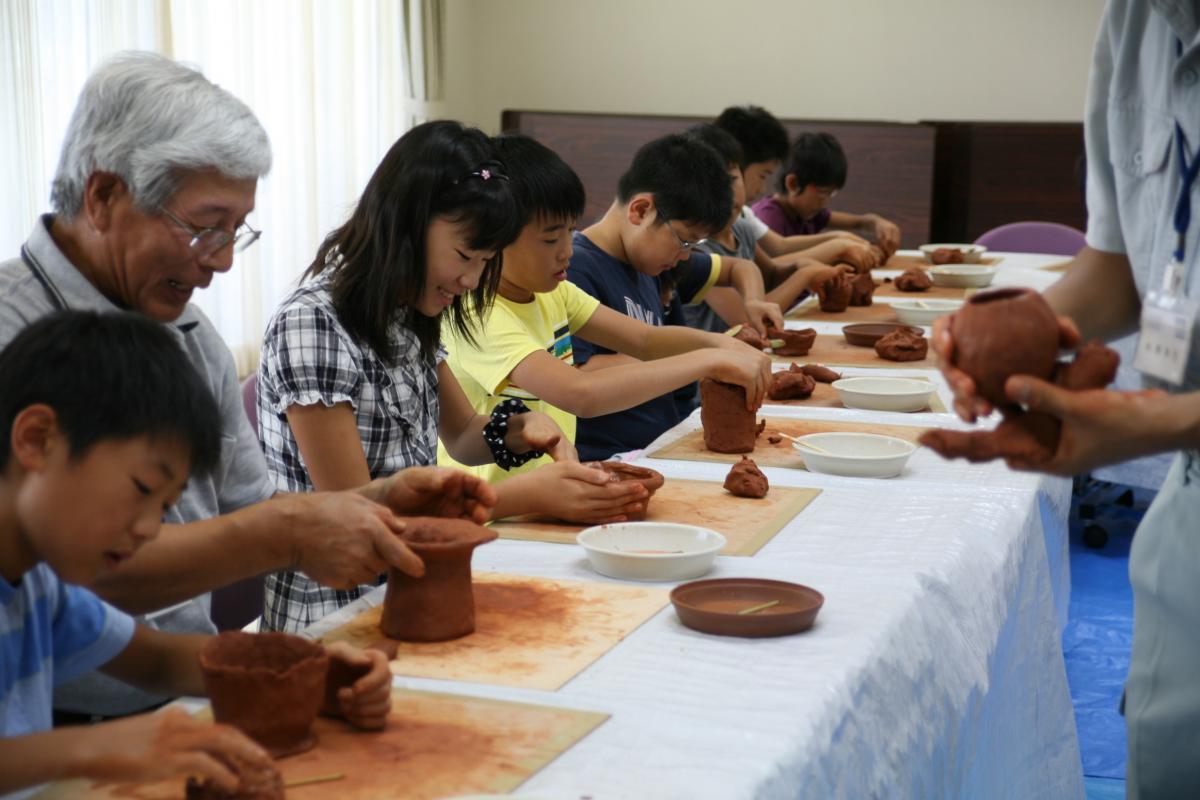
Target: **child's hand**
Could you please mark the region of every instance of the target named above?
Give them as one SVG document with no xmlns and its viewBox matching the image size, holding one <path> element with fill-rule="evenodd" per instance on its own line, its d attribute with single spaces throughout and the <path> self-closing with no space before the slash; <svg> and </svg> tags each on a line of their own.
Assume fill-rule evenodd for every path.
<svg viewBox="0 0 1200 800">
<path fill-rule="evenodd" d="M 747 300 L 744 304 L 747 318 L 754 329 L 761 335 L 766 336 L 766 327 L 784 328 L 783 318 L 779 304 L 763 300 Z"/>
<path fill-rule="evenodd" d="M 115 781 L 152 781 L 187 775 L 209 778 L 226 791 L 233 792 L 239 788 L 239 776 L 226 764 L 243 763 L 252 767 L 266 769 L 273 763 L 270 756 L 257 744 L 232 726 L 198 721 L 178 708 L 156 713 L 143 714 L 116 721 L 99 724 L 80 732 L 80 743 L 71 755 L 78 765 L 71 770 L 72 776 Z"/>
<path fill-rule="evenodd" d="M 575 462 L 562 462 L 540 467 L 528 476 L 538 480 L 538 512 L 570 522 L 596 524 L 626 521 L 630 515 L 645 511 L 647 490 L 637 481 L 613 481 L 608 473 L 592 465 Z"/>
<path fill-rule="evenodd" d="M 899 227 L 894 223 L 875 214 L 869 214 L 868 219 L 872 227 L 873 233 L 877 243 L 889 256 L 899 248 L 901 235 Z"/>
<path fill-rule="evenodd" d="M 840 273 L 854 273 L 855 269 L 849 264 L 839 264 L 835 266 L 830 266 L 817 263 L 802 267 L 801 271 L 805 278 L 805 288 L 811 288 L 828 280 Z"/>
<path fill-rule="evenodd" d="M 839 244 L 842 244 L 842 251 L 836 260 L 850 264 L 859 273 L 868 272 L 878 266 L 878 258 L 872 251 L 869 245 L 839 240 Z"/>
<path fill-rule="evenodd" d="M 745 389 L 748 409 L 755 411 L 762 406 L 771 381 L 771 357 L 746 345 L 735 350 L 727 348 L 715 348 L 710 351 L 715 361 L 705 376 L 719 381 L 741 386 Z"/>
<path fill-rule="evenodd" d="M 355 727 L 366 730 L 382 730 L 386 725 L 391 706 L 392 677 L 387 658 L 382 652 L 372 649 L 362 650 L 343 642 L 335 642 L 325 647 L 331 661 L 327 677 L 323 713 L 343 718 Z"/>
<path fill-rule="evenodd" d="M 510 416 L 505 444 L 515 453 L 522 453 L 534 450 L 546 452 L 554 461 L 578 461 L 578 454 L 574 446 L 553 418 L 542 412 L 532 411 Z"/>
</svg>

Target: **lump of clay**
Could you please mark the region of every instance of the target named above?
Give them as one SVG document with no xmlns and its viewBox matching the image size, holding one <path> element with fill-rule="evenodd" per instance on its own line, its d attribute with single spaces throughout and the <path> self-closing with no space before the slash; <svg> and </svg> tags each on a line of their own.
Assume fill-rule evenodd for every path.
<svg viewBox="0 0 1200 800">
<path fill-rule="evenodd" d="M 212 637 L 200 650 L 198 660 L 215 721 L 235 726 L 278 758 L 307 751 L 317 743 L 310 729 L 323 700 L 329 658 L 322 646 L 304 638 L 282 633 L 252 634 L 231 630 Z"/>
<path fill-rule="evenodd" d="M 930 254 L 930 259 L 934 265 L 957 264 L 964 263 L 964 256 L 962 252 L 955 248 L 937 248 Z"/>
<path fill-rule="evenodd" d="M 239 776 L 239 784 L 236 790 L 231 792 L 223 790 L 209 779 L 188 778 L 186 784 L 186 800 L 285 800 L 285 786 L 281 773 L 272 763 L 260 768 L 255 767 L 241 759 L 222 755 L 213 755 Z"/>
<path fill-rule="evenodd" d="M 774 355 L 787 356 L 802 356 L 807 354 L 815 342 L 817 334 L 816 330 L 812 328 L 797 330 L 788 330 L 771 327 L 767 329 L 768 337 L 775 340 L 782 340 L 783 346 L 773 349 Z"/>
<path fill-rule="evenodd" d="M 893 361 L 901 362 L 921 360 L 925 358 L 928 348 L 928 342 L 920 332 L 910 328 L 897 328 L 879 339 L 875 345 L 875 351 L 882 358 Z"/>
<path fill-rule="evenodd" d="M 753 451 L 758 430 L 754 411 L 747 408 L 747 400 L 744 388 L 710 379 L 705 379 L 700 382 L 702 428 L 705 446 L 711 451 L 725 453 L 744 453 Z"/>
<path fill-rule="evenodd" d="M 774 372 L 768 392 L 769 399 L 778 401 L 796 399 L 804 399 L 810 397 L 815 389 L 816 381 L 810 376 L 798 371 L 794 372 L 789 370 Z"/>
<path fill-rule="evenodd" d="M 964 458 L 975 463 L 999 458 L 1011 459 L 1024 466 L 1037 466 L 1051 460 L 1057 451 L 1061 429 L 1060 420 L 1048 414 L 1025 411 L 1019 406 L 1009 404 L 1002 408 L 1005 419 L 993 431 L 972 431 L 930 430 L 922 434 L 919 441 L 947 458 Z M 1053 384 L 1070 391 L 1080 391 L 1103 388 L 1115 379 L 1120 360 L 1117 353 L 1098 342 L 1092 342 L 1080 349 L 1072 362 L 1056 365 Z"/>
<path fill-rule="evenodd" d="M 816 364 L 807 364 L 800 368 L 794 363 L 788 368 L 792 371 L 799 371 L 811 377 L 817 382 L 828 383 L 841 379 L 842 375 L 831 369 L 822 365 Z"/>
<path fill-rule="evenodd" d="M 873 294 L 876 288 L 876 285 L 869 271 L 855 275 L 852 281 L 852 290 L 849 302 L 849 306 L 871 306 L 873 302 Z"/>
<path fill-rule="evenodd" d="M 430 517 L 405 518 L 406 528 L 399 536 L 425 564 L 425 575 L 417 579 L 392 567 L 389 572 L 381 621 L 382 633 L 393 639 L 416 642 L 439 642 L 462 637 L 475 631 L 475 612 L 472 582 L 471 560 L 475 547 L 496 539 L 496 532 L 468 520 Z"/>
<path fill-rule="evenodd" d="M 734 336 L 734 338 L 742 341 L 757 349 L 761 350 L 769 346 L 769 343 L 759 335 L 753 327 L 749 325 L 742 325 L 740 329 Z"/>
<path fill-rule="evenodd" d="M 844 272 L 839 272 L 818 283 L 813 287 L 819 298 L 820 310 L 830 313 L 837 313 L 845 311 L 848 307 L 853 290 L 852 277 Z"/>
<path fill-rule="evenodd" d="M 628 513 L 624 515 L 630 520 L 641 520 L 645 518 L 650 499 L 654 494 L 665 482 L 664 475 L 654 470 L 614 461 L 604 461 L 587 465 L 602 469 L 610 475 L 610 480 L 615 482 L 624 481 L 635 481 L 641 483 L 646 490 L 647 494 L 641 513 Z"/>
<path fill-rule="evenodd" d="M 762 498 L 768 493 L 769 485 L 767 478 L 754 461 L 743 455 L 739 462 L 735 464 L 727 475 L 724 482 L 724 488 L 735 496 L 753 498 Z"/>
<path fill-rule="evenodd" d="M 910 292 L 918 292 L 928 290 L 932 285 L 932 281 L 925 271 L 918 268 L 908 269 L 897 277 L 894 282 L 896 287 L 899 291 Z"/>
<path fill-rule="evenodd" d="M 1000 409 L 1010 404 L 1004 392 L 1005 381 L 1013 374 L 1026 374 L 1049 381 L 1054 373 L 1058 352 L 1059 332 L 1056 317 L 1041 295 L 1029 289 L 1006 288 L 974 295 L 949 321 L 954 344 L 953 364 L 974 379 L 978 393 Z"/>
</svg>

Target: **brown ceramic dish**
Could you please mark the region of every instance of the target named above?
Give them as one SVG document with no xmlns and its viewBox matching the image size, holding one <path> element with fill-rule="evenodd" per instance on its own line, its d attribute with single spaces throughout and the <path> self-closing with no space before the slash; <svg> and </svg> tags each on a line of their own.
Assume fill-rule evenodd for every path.
<svg viewBox="0 0 1200 800">
<path fill-rule="evenodd" d="M 844 326 L 842 330 L 844 337 L 849 344 L 862 347 L 873 347 L 879 339 L 897 329 L 908 328 L 916 333 L 921 334 L 920 329 L 894 323 L 861 323 Z"/>
<path fill-rule="evenodd" d="M 210 697 L 215 721 L 235 726 L 263 746 L 276 758 L 305 752 L 316 744 L 316 736 L 309 731 L 325 696 L 324 689 L 329 660 L 323 646 L 300 637 L 281 633 L 252 634 L 234 631 L 213 636 L 201 649 L 198 658 L 207 693 Z"/>
<path fill-rule="evenodd" d="M 682 624 L 697 631 L 718 635 L 758 638 L 794 634 L 810 629 L 824 601 L 823 595 L 807 586 L 781 581 L 751 578 L 729 578 L 695 581 L 677 586 L 669 595 Z M 737 613 L 774 601 L 779 603 L 751 613 Z"/>
</svg>

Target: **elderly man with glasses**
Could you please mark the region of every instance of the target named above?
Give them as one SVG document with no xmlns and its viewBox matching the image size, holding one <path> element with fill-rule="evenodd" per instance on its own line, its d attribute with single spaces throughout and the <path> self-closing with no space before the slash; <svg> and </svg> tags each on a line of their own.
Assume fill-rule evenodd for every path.
<svg viewBox="0 0 1200 800">
<path fill-rule="evenodd" d="M 189 302 L 191 295 L 231 268 L 233 253 L 252 244 L 260 234 L 244 222 L 254 207 L 257 180 L 271 168 L 268 136 L 247 106 L 197 72 L 160 56 L 133 53 L 114 57 L 99 67 L 86 82 L 67 131 L 50 198 L 55 212 L 38 219 L 19 257 L 0 264 L 0 346 L 6 345 L 23 327 L 55 309 L 132 310 L 169 326 L 218 401 L 222 414 L 222 462 L 212 474 L 192 476 L 179 502 L 165 513 L 170 529 L 92 586 L 109 601 L 166 630 L 211 632 L 208 591 L 277 569 L 294 568 L 333 588 L 349 588 L 374 579 L 390 566 L 419 575 L 424 565 L 394 534 L 404 526 L 397 514 L 428 514 L 485 518 L 495 497 L 488 486 L 463 473 L 433 468 L 407 470 L 356 491 L 281 496 L 272 485 L 255 435 L 244 413 L 232 356 L 209 320 Z M 59 689 L 55 706 L 69 714 L 102 717 L 134 713 L 165 701 L 94 673 Z"/>
</svg>

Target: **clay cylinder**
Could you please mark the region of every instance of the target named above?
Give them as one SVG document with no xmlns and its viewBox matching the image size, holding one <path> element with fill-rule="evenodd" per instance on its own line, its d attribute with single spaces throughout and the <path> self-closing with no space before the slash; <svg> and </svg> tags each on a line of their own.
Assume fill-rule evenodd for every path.
<svg viewBox="0 0 1200 800">
<path fill-rule="evenodd" d="M 705 447 L 711 451 L 725 453 L 744 453 L 753 451 L 757 432 L 755 413 L 747 409 L 745 391 L 742 387 L 705 378 L 700 384 L 701 402 L 701 417 Z"/>
<path fill-rule="evenodd" d="M 328 656 L 321 645 L 300 637 L 281 633 L 252 634 L 234 631 L 213 636 L 201 649 L 197 658 L 216 722 L 233 725 L 262 745 L 276 758 L 303 752 L 316 744 L 316 737 L 309 731 L 324 698 L 324 686 L 329 663 Z"/>
<path fill-rule="evenodd" d="M 813 287 L 818 295 L 820 310 L 829 313 L 837 313 L 845 311 L 849 305 L 853 290 L 852 280 L 849 275 L 839 272 Z"/>
<path fill-rule="evenodd" d="M 644 510 L 640 513 L 628 513 L 624 516 L 631 521 L 644 520 L 648 509 L 649 501 L 665 481 L 664 475 L 654 470 L 614 461 L 603 461 L 594 465 L 608 473 L 613 481 L 633 481 L 640 482 L 647 492 Z"/>
<path fill-rule="evenodd" d="M 425 575 L 418 579 L 391 568 L 389 572 L 381 623 L 385 636 L 403 641 L 422 642 L 446 641 L 468 635 L 475 630 L 474 598 L 472 586 L 471 560 L 475 547 L 496 539 L 496 532 L 468 520 L 425 517 L 406 518 L 406 530 L 399 536 L 425 563 Z"/>
<path fill-rule="evenodd" d="M 1005 380 L 1013 374 L 1026 374 L 1049 381 L 1054 373 L 1058 352 L 1058 324 L 1054 313 L 1040 294 L 1029 289 L 1005 288 L 974 295 L 951 319 L 951 332 L 954 343 L 953 363 L 973 378 L 980 395 L 1001 409 L 1013 406 L 1004 393 Z"/>
</svg>

